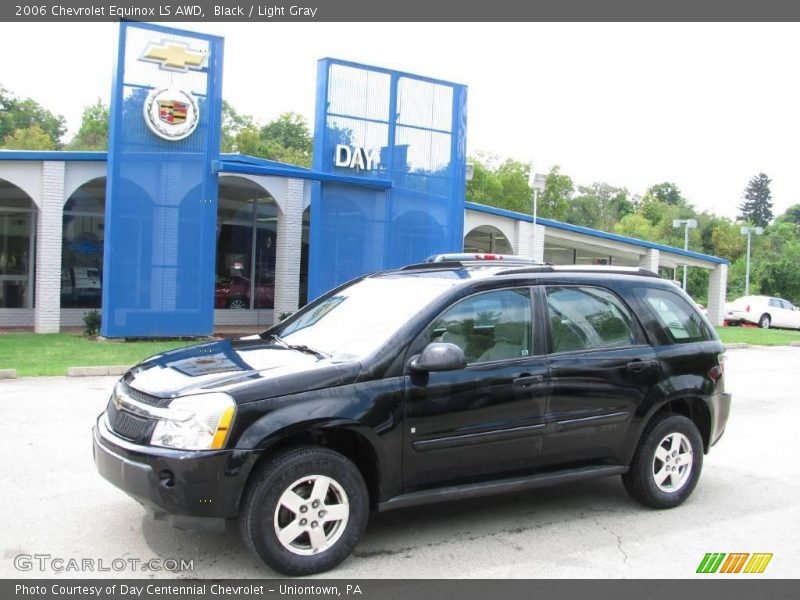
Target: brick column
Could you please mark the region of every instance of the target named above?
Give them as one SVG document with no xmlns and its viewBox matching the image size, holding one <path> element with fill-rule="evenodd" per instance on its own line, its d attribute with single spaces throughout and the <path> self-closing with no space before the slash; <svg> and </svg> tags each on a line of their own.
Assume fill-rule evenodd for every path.
<svg viewBox="0 0 800 600">
<path fill-rule="evenodd" d="M 34 326 L 35 333 L 57 333 L 60 328 L 60 304 L 62 233 L 62 220 L 65 186 L 65 162 L 44 161 L 42 173 L 42 197 L 37 216 L 36 260 Z"/>
<path fill-rule="evenodd" d="M 283 214 L 279 216 L 277 227 L 276 254 L 275 290 L 274 301 L 274 322 L 278 323 L 281 313 L 297 311 L 299 303 L 299 295 L 303 205 L 304 191 L 304 181 L 297 179 L 286 179 L 286 199 Z"/>
<path fill-rule="evenodd" d="M 659 250 L 655 249 L 648 249 L 644 255 L 640 257 L 639 266 L 657 273 L 659 272 Z"/>
<path fill-rule="evenodd" d="M 528 222 L 517 220 L 515 223 L 516 240 L 514 242 L 514 253 L 523 256 L 532 257 L 534 245 L 533 241 L 532 224 Z"/>
<path fill-rule="evenodd" d="M 727 280 L 728 264 L 719 264 L 711 273 L 709 279 L 707 312 L 709 321 L 714 325 L 722 325 L 724 318 L 724 308 L 727 290 Z"/>
<path fill-rule="evenodd" d="M 543 263 L 544 259 L 545 226 L 536 224 L 538 225 L 533 226 L 533 240 L 532 257 L 536 260 Z"/>
</svg>

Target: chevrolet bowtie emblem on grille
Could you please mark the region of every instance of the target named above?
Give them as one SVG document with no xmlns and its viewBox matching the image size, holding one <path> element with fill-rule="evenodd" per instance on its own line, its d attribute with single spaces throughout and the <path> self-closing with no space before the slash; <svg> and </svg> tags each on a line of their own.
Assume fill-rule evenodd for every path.
<svg viewBox="0 0 800 600">
<path fill-rule="evenodd" d="M 208 61 L 209 52 L 192 49 L 189 45 L 181 42 L 169 40 L 163 40 L 159 42 L 150 42 L 139 60 L 147 62 L 157 63 L 161 69 L 170 71 L 185 72 L 192 70 L 202 70 Z"/>
</svg>

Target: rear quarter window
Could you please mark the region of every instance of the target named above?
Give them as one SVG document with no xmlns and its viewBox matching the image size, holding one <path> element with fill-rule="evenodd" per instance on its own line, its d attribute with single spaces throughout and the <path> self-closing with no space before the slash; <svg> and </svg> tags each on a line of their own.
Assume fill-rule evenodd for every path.
<svg viewBox="0 0 800 600">
<path fill-rule="evenodd" d="M 706 341 L 713 339 L 708 327 L 698 311 L 677 293 L 667 290 L 655 288 L 636 288 L 636 293 L 640 300 L 651 310 L 670 343 L 688 343 Z"/>
</svg>

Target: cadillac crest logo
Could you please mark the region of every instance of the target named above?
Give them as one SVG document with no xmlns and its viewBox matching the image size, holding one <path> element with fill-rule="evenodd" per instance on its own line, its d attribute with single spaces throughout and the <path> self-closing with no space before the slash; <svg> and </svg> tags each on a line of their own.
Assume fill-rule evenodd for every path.
<svg viewBox="0 0 800 600">
<path fill-rule="evenodd" d="M 144 103 L 144 115 L 145 121 L 152 132 L 163 139 L 173 141 L 184 139 L 193 133 L 199 121 L 199 109 L 196 100 L 192 94 L 186 91 L 174 88 L 162 88 L 152 90 L 148 95 Z"/>
</svg>

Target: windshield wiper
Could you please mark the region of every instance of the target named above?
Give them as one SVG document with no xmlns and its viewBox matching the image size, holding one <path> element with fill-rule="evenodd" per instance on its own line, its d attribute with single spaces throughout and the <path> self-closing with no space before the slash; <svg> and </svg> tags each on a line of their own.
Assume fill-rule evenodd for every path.
<svg viewBox="0 0 800 600">
<path fill-rule="evenodd" d="M 286 348 L 313 355 L 320 359 L 329 358 L 331 355 L 315 349 L 303 344 L 298 345 L 294 345 L 286 344 Z"/>
<path fill-rule="evenodd" d="M 280 345 L 287 348 L 289 347 L 289 344 L 282 338 L 276 334 L 272 333 L 265 336 L 264 335 L 262 339 L 268 340 L 270 339 L 275 341 Z"/>
</svg>

